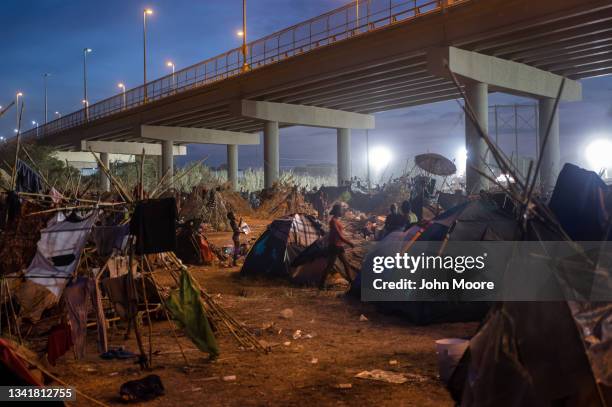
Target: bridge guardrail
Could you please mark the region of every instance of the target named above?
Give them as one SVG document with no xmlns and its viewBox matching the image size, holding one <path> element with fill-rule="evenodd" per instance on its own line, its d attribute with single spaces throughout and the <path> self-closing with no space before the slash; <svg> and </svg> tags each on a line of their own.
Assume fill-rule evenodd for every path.
<svg viewBox="0 0 612 407">
<path fill-rule="evenodd" d="M 246 61 L 250 70 L 260 68 L 309 51 L 388 26 L 417 18 L 423 15 L 441 11 L 444 8 L 471 0 L 359 0 L 359 15 L 355 1 L 329 12 L 251 42 L 247 44 L 247 56 Z M 183 91 L 207 85 L 243 73 L 244 58 L 241 47 L 203 61 L 137 87 L 125 91 L 125 96 L 121 93 L 95 103 L 90 106 L 61 117 L 39 127 L 39 134 L 46 136 L 161 99 Z M 35 137 L 36 129 L 24 132 L 24 137 Z M 145 99 L 145 85 L 148 91 Z"/>
</svg>

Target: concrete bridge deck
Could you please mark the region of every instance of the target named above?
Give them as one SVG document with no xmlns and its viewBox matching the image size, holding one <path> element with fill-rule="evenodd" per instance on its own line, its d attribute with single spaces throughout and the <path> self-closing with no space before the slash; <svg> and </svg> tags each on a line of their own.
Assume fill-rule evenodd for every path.
<svg viewBox="0 0 612 407">
<path fill-rule="evenodd" d="M 362 1 L 359 22 L 356 22 L 352 4 L 249 44 L 249 72 L 241 73 L 242 62 L 239 49 L 177 72 L 174 87 L 171 74 L 148 84 L 148 102 L 144 104 L 142 87 L 127 91 L 125 107 L 121 94 L 89 106 L 89 122 L 82 110 L 58 119 L 39 129 L 43 142 L 65 149 L 78 149 L 84 140 L 142 141 L 136 129 L 142 124 L 189 127 L 199 127 L 246 132 L 263 131 L 264 123 L 260 120 L 236 116 L 230 109 L 231 102 L 241 99 L 248 99 L 316 106 L 365 113 L 370 113 L 458 98 L 457 90 L 448 79 L 433 76 L 427 69 L 427 50 L 432 47 L 449 45 L 522 63 L 574 79 L 612 74 L 612 3 L 608 0 L 463 0 L 444 5 L 443 1 L 370 1 L 369 13 Z"/>
</svg>

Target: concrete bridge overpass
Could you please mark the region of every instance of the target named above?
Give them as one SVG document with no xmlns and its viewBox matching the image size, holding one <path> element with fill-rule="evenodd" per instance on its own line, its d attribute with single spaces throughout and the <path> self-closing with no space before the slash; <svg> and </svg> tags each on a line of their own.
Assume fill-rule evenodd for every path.
<svg viewBox="0 0 612 407">
<path fill-rule="evenodd" d="M 278 176 L 279 128 L 296 124 L 338 128 L 339 183 L 350 178 L 350 128 L 373 128 L 372 113 L 458 98 L 458 91 L 449 79 L 445 63 L 459 76 L 482 125 L 486 128 L 488 93 L 500 91 L 539 99 L 541 127 L 545 127 L 553 112 L 553 100 L 562 77 L 568 78 L 564 100 L 578 100 L 582 97 L 579 79 L 612 74 L 612 1 L 605 0 L 360 0 L 359 16 L 357 20 L 353 3 L 248 44 L 246 61 L 238 48 L 154 81 L 142 86 L 96 103 L 39 128 L 40 141 L 68 151 L 81 151 L 84 141 L 94 141 L 117 150 L 124 143 L 160 143 L 165 171 L 172 171 L 172 146 L 198 142 L 227 144 L 230 178 L 235 178 L 238 145 L 258 143 L 259 136 L 254 134 L 263 131 L 266 186 L 270 186 Z M 485 183 L 470 167 L 483 167 L 482 158 L 486 153 L 471 124 L 466 124 L 466 144 L 468 151 L 468 188 L 477 189 Z M 560 163 L 558 119 L 553 126 L 549 148 L 544 152 L 543 183 L 548 188 L 554 181 Z M 35 132 L 29 131 L 25 137 L 35 138 Z"/>
</svg>

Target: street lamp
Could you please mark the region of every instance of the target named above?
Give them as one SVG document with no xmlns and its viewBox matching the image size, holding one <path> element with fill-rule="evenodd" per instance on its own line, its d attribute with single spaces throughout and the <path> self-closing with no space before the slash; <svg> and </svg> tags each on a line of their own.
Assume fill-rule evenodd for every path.
<svg viewBox="0 0 612 407">
<path fill-rule="evenodd" d="M 39 135 L 39 129 L 38 122 L 34 121 L 32 121 L 32 125 L 35 126 L 36 130 L 36 136 L 38 139 Z"/>
<path fill-rule="evenodd" d="M 49 73 L 45 73 L 41 76 L 43 76 L 44 90 L 44 124 L 47 124 L 48 118 L 48 108 L 47 87 L 47 79 L 50 75 Z"/>
<path fill-rule="evenodd" d="M 123 107 L 125 110 L 126 106 L 126 88 L 124 84 L 122 83 L 120 83 L 116 86 L 122 90 L 122 95 Z"/>
<path fill-rule="evenodd" d="M 17 92 L 16 95 L 16 104 L 15 102 L 16 110 L 16 121 L 17 127 L 15 132 L 18 133 L 19 125 L 20 112 L 19 105 L 19 98 L 24 96 L 22 92 Z"/>
<path fill-rule="evenodd" d="M 59 111 L 55 111 L 54 114 L 60 118 L 62 117 L 61 113 Z"/>
<path fill-rule="evenodd" d="M 83 78 L 84 94 L 83 100 L 88 100 L 87 83 L 87 54 L 91 53 L 93 49 L 89 48 L 84 48 L 83 51 Z M 86 116 L 86 120 L 89 120 L 89 116 L 88 103 L 86 105 L 86 110 L 85 112 Z"/>
<path fill-rule="evenodd" d="M 89 121 L 89 104 L 88 100 L 84 99 L 83 98 L 82 103 L 84 106 L 85 111 L 86 121 Z"/>
<path fill-rule="evenodd" d="M 146 103 L 148 98 L 147 91 L 147 71 L 146 66 L 147 62 L 146 53 L 146 32 L 147 15 L 152 15 L 153 13 L 152 9 L 147 8 L 143 10 L 143 74 L 144 96 L 144 102 Z"/>
<path fill-rule="evenodd" d="M 173 89 L 176 90 L 175 70 L 175 64 L 171 61 L 167 61 L 166 65 L 171 68 L 172 72 L 172 79 Z"/>
<path fill-rule="evenodd" d="M 237 34 L 242 37 L 242 47 L 243 65 L 242 69 L 244 73 L 249 70 L 249 66 L 247 60 L 247 20 L 246 13 L 247 12 L 246 5 L 246 0 L 243 0 L 243 24 L 242 31 Z"/>
</svg>

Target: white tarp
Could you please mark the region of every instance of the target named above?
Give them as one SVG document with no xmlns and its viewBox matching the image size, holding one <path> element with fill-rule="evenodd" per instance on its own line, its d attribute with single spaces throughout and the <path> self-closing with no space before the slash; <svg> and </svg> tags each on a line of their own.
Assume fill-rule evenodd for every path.
<svg viewBox="0 0 612 407">
<path fill-rule="evenodd" d="M 68 277 L 72 275 L 78 263 L 80 255 L 84 247 L 93 225 L 97 218 L 98 212 L 94 211 L 81 221 L 75 222 L 68 221 L 61 215 L 56 216 L 49 221 L 47 227 L 41 231 L 41 238 L 37 245 L 37 252 L 26 272 L 25 277 L 32 282 L 45 287 L 57 297 L 60 296 L 68 280 Z"/>
</svg>

